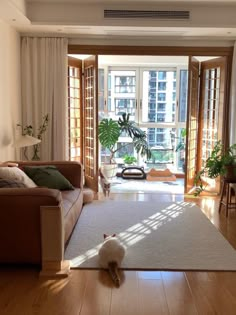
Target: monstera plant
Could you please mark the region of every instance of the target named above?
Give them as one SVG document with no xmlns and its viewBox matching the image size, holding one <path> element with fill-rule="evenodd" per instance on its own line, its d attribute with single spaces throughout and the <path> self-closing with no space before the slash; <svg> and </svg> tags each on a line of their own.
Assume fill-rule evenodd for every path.
<svg viewBox="0 0 236 315">
<path fill-rule="evenodd" d="M 151 156 L 151 152 L 148 145 L 146 132 L 139 128 L 135 122 L 130 120 L 130 114 L 123 113 L 121 117 L 116 121 L 111 118 L 103 118 L 100 122 L 98 126 L 98 137 L 101 144 L 104 148 L 108 149 L 109 153 L 109 160 L 107 164 L 112 165 L 116 164 L 115 157 L 116 152 L 129 145 L 133 144 L 135 149 L 138 154 L 139 152 L 141 156 L 145 156 L 149 159 Z M 132 139 L 132 142 L 125 143 L 118 146 L 117 145 L 118 140 L 121 135 L 126 135 Z"/>
</svg>

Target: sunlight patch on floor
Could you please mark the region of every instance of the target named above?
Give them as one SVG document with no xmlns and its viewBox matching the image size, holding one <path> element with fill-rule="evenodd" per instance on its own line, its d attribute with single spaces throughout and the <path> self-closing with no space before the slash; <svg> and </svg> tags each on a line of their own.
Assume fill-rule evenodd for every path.
<svg viewBox="0 0 236 315">
<path fill-rule="evenodd" d="M 119 233 L 117 236 L 121 241 L 123 245 L 127 248 L 137 243 L 156 230 L 171 220 L 175 219 L 183 213 L 189 207 L 194 206 L 193 204 L 185 202 L 178 202 L 160 210 L 156 213 L 136 224 L 128 228 L 123 232 Z M 78 266 L 87 260 L 97 255 L 99 249 L 102 244 L 102 242 L 93 248 L 87 251 L 83 254 L 72 259 L 71 262 L 72 266 L 74 265 Z"/>
</svg>

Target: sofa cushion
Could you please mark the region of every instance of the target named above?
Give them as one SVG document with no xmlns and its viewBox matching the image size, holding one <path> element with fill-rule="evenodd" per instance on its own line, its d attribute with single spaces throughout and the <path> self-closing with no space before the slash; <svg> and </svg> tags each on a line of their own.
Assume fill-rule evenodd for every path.
<svg viewBox="0 0 236 315">
<path fill-rule="evenodd" d="M 63 190 L 73 190 L 74 188 L 72 184 L 61 174 L 55 166 L 51 165 L 47 165 L 43 166 L 25 166 L 24 169 L 25 173 L 39 186 L 42 186 L 54 189 Z"/>
<path fill-rule="evenodd" d="M 20 168 L 16 167 L 0 167 L 0 178 L 7 180 L 15 180 L 19 182 L 22 182 L 26 187 L 31 188 L 37 187 L 37 186 L 33 181 L 33 180 L 28 177 Z"/>
<path fill-rule="evenodd" d="M 64 229 L 65 243 L 67 243 L 77 221 L 82 209 L 83 195 L 82 190 L 78 188 L 74 188 L 76 189 L 72 191 L 61 191 L 64 216 Z"/>
<path fill-rule="evenodd" d="M 64 213 L 64 217 L 66 217 L 66 216 L 70 210 L 73 205 L 75 204 L 81 193 L 81 189 L 80 189 L 77 188 L 72 191 L 63 191 L 61 192 L 63 205 Z"/>
<path fill-rule="evenodd" d="M 16 180 L 8 179 L 0 178 L 0 188 L 26 188 L 26 185 L 22 182 Z"/>
</svg>

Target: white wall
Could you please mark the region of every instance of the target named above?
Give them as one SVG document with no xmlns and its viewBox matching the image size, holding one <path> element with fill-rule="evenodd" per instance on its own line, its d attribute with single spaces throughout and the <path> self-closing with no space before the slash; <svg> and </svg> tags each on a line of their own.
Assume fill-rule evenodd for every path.
<svg viewBox="0 0 236 315">
<path fill-rule="evenodd" d="M 18 154 L 12 145 L 14 140 L 17 123 L 21 123 L 21 113 L 20 90 L 20 35 L 11 27 L 0 20 L 0 161 L 3 161 L 16 159 Z"/>
</svg>

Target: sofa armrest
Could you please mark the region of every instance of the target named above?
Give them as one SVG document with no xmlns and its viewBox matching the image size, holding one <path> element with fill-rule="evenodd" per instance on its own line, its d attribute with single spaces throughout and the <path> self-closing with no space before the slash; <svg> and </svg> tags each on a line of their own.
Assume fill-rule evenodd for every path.
<svg viewBox="0 0 236 315">
<path fill-rule="evenodd" d="M 62 200 L 60 191 L 54 189 L 42 188 L 0 188 L 0 220 L 1 224 L 0 233 L 0 239 L 5 241 L 0 242 L 0 263 L 29 263 L 40 264 L 42 261 L 42 254 L 44 251 L 42 240 L 43 223 L 41 219 L 42 212 L 42 208 L 47 207 L 48 211 L 52 208 L 54 212 L 57 208 L 57 216 L 63 220 L 63 210 L 61 204 Z M 58 226 L 58 223 L 50 222 L 57 226 L 52 229 L 58 229 L 63 238 L 63 235 L 63 225 Z M 61 245 L 63 243 L 63 239 L 58 246 L 60 246 L 59 253 L 61 250 Z"/>
<path fill-rule="evenodd" d="M 74 161 L 15 161 L 13 162 L 18 163 L 19 167 L 22 168 L 25 166 L 35 166 L 52 165 L 56 166 L 59 171 L 67 178 L 74 187 L 82 189 L 83 185 L 83 177 L 84 175 L 83 170 L 83 166 L 80 162 Z"/>
</svg>

